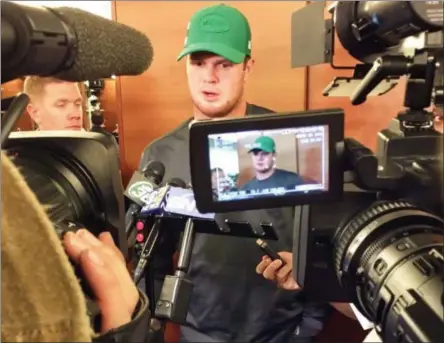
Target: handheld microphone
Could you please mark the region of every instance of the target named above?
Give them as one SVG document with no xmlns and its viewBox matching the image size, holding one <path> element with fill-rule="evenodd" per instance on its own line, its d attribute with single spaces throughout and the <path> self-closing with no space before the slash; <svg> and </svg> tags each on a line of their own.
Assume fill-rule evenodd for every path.
<svg viewBox="0 0 444 343">
<path fill-rule="evenodd" d="M 161 182 L 165 173 L 165 168 L 162 162 L 158 161 L 150 161 L 145 167 L 142 172 L 135 171 L 124 193 L 124 195 L 132 201 L 131 205 L 129 207 L 125 218 L 126 226 L 125 228 L 127 236 L 134 226 L 136 216 L 140 211 L 143 206 L 151 201 L 151 193 L 156 189 Z"/>
<path fill-rule="evenodd" d="M 194 242 L 195 232 L 194 223 L 195 219 L 200 218 L 214 220 L 215 214 L 211 213 L 202 214 L 197 210 L 193 190 L 170 186 L 166 186 L 159 196 L 149 204 L 142 209 L 141 214 L 150 215 L 162 213 L 161 217 L 157 217 L 154 225 L 149 235 L 158 239 L 159 224 L 163 217 L 166 221 L 162 224 L 167 224 L 171 216 L 187 218 L 183 232 L 177 267 L 174 275 L 166 275 L 164 281 L 158 301 L 157 301 L 154 313 L 157 318 L 167 319 L 175 323 L 182 324 L 186 322 L 189 301 L 193 290 L 193 285 L 187 274 L 189 268 Z M 145 254 L 141 254 L 142 256 L 136 269 L 135 276 L 136 280 L 140 280 L 148 259 L 145 256 Z M 150 240 L 148 237 L 147 242 L 147 246 L 151 246 Z M 184 182 L 176 182 L 177 184 L 186 185 Z M 150 251 L 152 250 L 143 248 L 143 250 Z"/>
<path fill-rule="evenodd" d="M 144 34 L 130 27 L 82 10 L 68 7 L 53 8 L 39 7 L 31 7 L 7 1 L 1 1 L 1 33 L 2 83 L 24 76 L 32 75 L 47 76 L 53 76 L 65 81 L 78 82 L 88 80 L 109 78 L 113 75 L 139 75 L 148 69 L 152 62 L 153 56 L 153 49 L 150 41 Z"/>
<path fill-rule="evenodd" d="M 150 194 L 156 189 L 157 189 L 162 180 L 165 173 L 165 168 L 162 162 L 158 161 L 150 161 L 142 171 L 142 173 L 135 171 L 124 193 L 126 197 L 127 197 L 135 203 L 142 206 L 148 202 L 150 198 Z"/>
<path fill-rule="evenodd" d="M 165 186 L 153 191 L 151 194 L 150 198 L 145 204 L 140 211 L 140 216 L 147 216 L 158 215 L 154 222 L 153 226 L 150 230 L 141 250 L 139 260 L 133 274 L 135 283 L 138 284 L 143 277 L 147 263 L 151 256 L 159 238 L 161 221 L 162 217 L 167 214 L 165 210 L 166 203 L 168 202 L 170 191 L 175 188 L 182 186 L 185 187 L 186 183 L 182 180 L 178 178 L 172 178 L 167 182 Z"/>
<path fill-rule="evenodd" d="M 188 217 L 193 218 L 211 219 L 214 220 L 216 214 L 212 213 L 207 213 L 203 214 L 198 211 L 196 206 L 196 202 L 194 198 L 193 190 L 170 186 L 165 186 L 154 191 L 147 196 L 145 204 L 140 211 L 140 216 L 163 215 L 171 215 Z"/>
<path fill-rule="evenodd" d="M 203 214 L 198 211 L 196 206 L 196 202 L 194 198 L 194 194 L 192 190 L 175 187 L 171 187 L 169 192 L 168 197 L 164 211 L 172 214 L 179 215 L 194 218 L 213 219 L 213 221 L 215 217 L 215 213 L 209 213 Z"/>
</svg>

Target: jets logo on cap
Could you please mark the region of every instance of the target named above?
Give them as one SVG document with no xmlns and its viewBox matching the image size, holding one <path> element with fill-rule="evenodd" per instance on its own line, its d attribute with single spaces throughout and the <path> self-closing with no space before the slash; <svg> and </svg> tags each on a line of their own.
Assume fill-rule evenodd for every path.
<svg viewBox="0 0 444 343">
<path fill-rule="evenodd" d="M 221 33 L 230 30 L 230 24 L 221 16 L 214 14 L 209 14 L 201 19 L 200 23 L 200 29 L 205 32 L 212 33 Z"/>
</svg>

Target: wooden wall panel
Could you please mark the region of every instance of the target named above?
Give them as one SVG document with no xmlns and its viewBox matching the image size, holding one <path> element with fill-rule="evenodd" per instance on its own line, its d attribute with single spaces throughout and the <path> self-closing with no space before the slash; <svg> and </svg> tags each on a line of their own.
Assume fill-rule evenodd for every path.
<svg viewBox="0 0 444 343">
<path fill-rule="evenodd" d="M 115 3 L 115 14 L 118 22 L 130 25 L 146 34 L 152 42 L 155 50 L 154 61 L 150 69 L 141 76 L 119 78 L 118 93 L 121 99 L 121 109 L 122 113 L 120 129 L 124 179 L 127 179 L 138 165 L 141 154 L 146 145 L 177 126 L 181 122 L 192 116 L 192 109 L 186 82 L 185 61 L 176 62 L 176 58 L 183 47 L 188 20 L 196 10 L 217 2 L 193 1 L 152 1 L 146 2 L 120 1 Z M 247 89 L 248 100 L 278 111 L 299 110 L 304 109 L 305 87 L 305 69 L 294 70 L 290 66 L 290 25 L 291 15 L 294 10 L 304 5 L 304 2 L 287 2 L 283 1 L 263 2 L 242 2 L 230 1 L 230 5 L 237 7 L 248 17 L 252 28 L 253 40 L 253 54 L 257 62 Z"/>
</svg>

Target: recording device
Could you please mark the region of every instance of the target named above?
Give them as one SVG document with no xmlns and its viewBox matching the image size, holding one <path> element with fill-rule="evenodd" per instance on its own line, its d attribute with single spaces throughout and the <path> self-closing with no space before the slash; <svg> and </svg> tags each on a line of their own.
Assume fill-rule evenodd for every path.
<svg viewBox="0 0 444 343">
<path fill-rule="evenodd" d="M 267 242 L 261 239 L 257 239 L 256 242 L 256 243 L 263 252 L 272 260 L 280 260 L 283 262 L 284 262 L 278 253 L 271 248 L 270 247 Z"/>
<path fill-rule="evenodd" d="M 151 195 L 154 190 L 159 187 L 161 183 L 165 173 L 165 168 L 162 162 L 158 161 L 151 161 L 142 169 L 142 173 L 135 171 L 132 177 L 129 182 L 124 194 L 134 203 L 141 207 L 148 203 Z"/>
<path fill-rule="evenodd" d="M 151 161 L 143 168 L 142 173 L 135 171 L 124 193 L 125 197 L 129 200 L 129 205 L 125 217 L 125 231 L 130 245 L 133 246 L 138 240 L 138 232 L 136 224 L 138 216 L 143 206 L 150 202 L 154 190 L 158 188 L 162 181 L 165 173 L 165 168 L 162 162 L 158 161 Z"/>
<path fill-rule="evenodd" d="M 38 131 L 34 132 L 13 132 L 1 147 L 19 169 L 28 185 L 44 208 L 54 226 L 56 232 L 60 238 L 68 231 L 86 228 L 92 233 L 97 236 L 104 231 L 110 232 L 116 245 L 127 259 L 128 249 L 126 237 L 124 230 L 124 216 L 123 189 L 119 170 L 119 162 L 116 157 L 116 146 L 101 134 L 69 131 L 55 131 L 49 132 Z M 87 307 L 93 324 L 95 316 L 99 314 L 97 306 L 94 302 L 94 294 L 83 278 L 80 270 L 75 268 L 87 300 Z"/>
<path fill-rule="evenodd" d="M 291 66 L 297 68 L 328 63 L 339 75 L 322 91 L 325 97 L 352 97 L 352 102 L 356 105 L 365 101 L 367 96 L 382 96 L 397 86 L 400 77 L 412 72 L 405 70 L 407 61 L 402 59 L 406 56 L 411 57 L 415 55 L 415 50 L 428 48 L 442 64 L 444 55 L 440 50 L 442 46 L 442 24 L 443 10 L 442 1 L 336 1 L 328 8 L 332 18 L 324 19 L 325 1 L 317 1 L 293 13 L 291 24 Z M 334 58 L 338 42 L 358 62 L 354 65 L 338 65 Z M 437 75 L 442 75 L 442 69 L 438 68 Z M 310 26 L 310 30 L 304 29 Z"/>
<path fill-rule="evenodd" d="M 103 231 L 110 231 L 116 244 L 126 257 L 127 251 L 126 238 L 123 230 L 124 224 L 124 216 L 123 189 L 119 169 L 119 163 L 116 157 L 116 147 L 100 134 L 69 131 L 37 131 L 33 132 L 13 132 L 1 147 L 19 168 L 27 183 L 39 200 L 43 204 L 50 219 L 56 225 L 65 221 L 79 222 L 96 236 Z"/>
<path fill-rule="evenodd" d="M 103 127 L 105 120 L 104 111 L 101 107 L 100 97 L 105 86 L 104 80 L 94 80 L 92 81 L 85 81 L 84 83 L 86 87 L 87 100 L 87 111 L 90 117 L 92 128 L 91 126 L 91 131 L 104 133 L 108 133 Z"/>
<path fill-rule="evenodd" d="M 63 7 L 56 8 L 30 7 L 8 1 L 1 1 L 1 33 L 2 83 L 24 76 L 32 75 L 47 76 L 53 76 L 66 81 L 80 82 L 123 75 L 139 75 L 149 68 L 152 61 L 153 51 L 150 41 L 144 34 L 130 27 L 75 8 Z"/>
<path fill-rule="evenodd" d="M 100 97 L 102 94 L 105 88 L 105 80 L 103 79 L 99 79 L 97 80 L 93 80 L 87 81 L 88 85 L 89 94 L 87 95 L 94 95 L 98 97 Z"/>
<path fill-rule="evenodd" d="M 190 162 L 192 181 L 197 207 L 201 213 L 215 212 L 219 213 L 255 209 L 272 208 L 326 201 L 330 202 L 340 199 L 342 191 L 342 173 L 340 155 L 342 148 L 344 120 L 342 110 L 332 110 L 285 113 L 224 120 L 195 122 L 190 129 Z M 236 186 L 232 188 L 224 188 L 224 178 L 232 179 Z M 311 160 L 313 156 L 317 160 L 314 166 Z"/>
<path fill-rule="evenodd" d="M 293 262 L 294 276 L 309 300 L 325 302 L 352 302 L 367 319 L 374 323 L 377 332 L 383 342 L 438 342 L 444 335 L 444 255 L 443 135 L 434 129 L 433 114 L 426 109 L 438 98 L 441 90 L 438 62 L 444 54 L 442 30 L 444 26 L 442 1 L 340 1 L 331 9 L 333 19 L 324 20 L 324 4 L 314 3 L 293 14 L 293 30 L 299 28 L 305 31 L 292 32 L 293 53 L 301 55 L 298 62 L 293 57 L 294 67 L 330 63 L 337 69 L 344 69 L 333 64 L 332 38 L 336 31 L 340 42 L 351 55 L 363 63 L 356 66 L 353 77 L 332 83 L 332 90 L 348 95 L 353 105 L 363 104 L 370 94 L 381 94 L 380 86 L 391 89 L 390 83 L 406 75 L 407 83 L 403 110 L 396 114 L 389 127 L 379 132 L 376 154 L 355 139 L 348 138 L 327 147 L 326 151 L 337 152 L 328 163 L 331 175 L 333 165 L 339 169 L 343 177 L 329 178 L 328 189 L 342 189 L 342 198 L 328 202 L 317 202 L 323 198 L 317 189 L 317 199 L 309 197 L 311 190 L 298 196 L 286 193 L 268 195 L 258 192 L 244 193 L 230 190 L 214 199 L 210 170 L 216 165 L 210 151 L 215 146 L 224 151 L 224 157 L 233 155 L 231 164 L 244 165 L 251 162 L 235 151 L 246 128 L 261 135 L 263 131 L 275 129 L 277 125 L 260 116 L 249 122 L 245 119 L 201 123 L 191 128 L 191 150 L 193 186 L 197 189 L 196 200 L 199 209 L 226 210 L 220 203 L 228 202 L 230 210 L 238 203 L 244 209 L 262 208 L 306 204 L 295 208 Z M 241 188 L 244 181 L 231 167 L 226 174 L 237 179 Z M 262 163 L 256 163 L 255 168 L 268 176 L 262 155 Z M 267 154 L 273 153 L 272 144 L 264 145 L 255 140 Z M 292 124 L 285 127 L 295 131 L 303 125 Z M 216 140 L 205 144 L 214 132 Z M 275 169 L 281 163 L 277 152 Z M 223 135 L 230 132 L 235 134 L 227 139 Z M 320 46 L 310 48 L 314 42 L 321 42 Z M 302 43 L 305 35 L 310 44 Z M 313 123 L 307 114 L 306 123 Z M 213 181 L 217 183 L 220 177 L 216 176 Z"/>
<path fill-rule="evenodd" d="M 29 102 L 29 97 L 21 93 L 2 116 L 1 146 L 19 169 L 29 186 L 45 209 L 60 239 L 66 232 L 85 228 L 96 236 L 105 231 L 109 231 L 124 257 L 128 259 L 128 246 L 125 231 L 125 212 L 122 182 L 116 144 L 102 134 L 90 132 L 58 131 L 10 132 Z M 29 7 L 6 1 L 1 1 L 2 83 L 27 75 L 52 76 L 68 81 L 79 81 L 104 78 L 113 75 L 137 75 L 143 73 L 150 65 L 152 58 L 152 47 L 144 35 L 131 28 L 77 9 L 65 8 L 52 9 L 40 7 Z M 94 296 L 80 274 L 77 274 L 86 297 L 92 324 L 96 323 L 97 306 L 93 307 Z M 132 49 L 136 44 L 139 49 Z"/>
<path fill-rule="evenodd" d="M 192 190 L 184 188 L 185 182 L 175 177 L 164 186 L 153 190 L 150 196 L 146 196 L 147 201 L 138 215 L 137 225 L 145 239 L 138 244 L 143 246 L 138 255 L 134 277 L 136 284 L 142 279 L 146 272 L 152 270 L 152 257 L 170 258 L 176 250 L 180 241 L 179 259 L 176 271 L 171 275 L 166 275 L 163 280 L 163 285 L 158 296 L 153 290 L 154 276 L 147 278 L 147 285 L 150 301 L 151 310 L 156 318 L 169 320 L 179 324 L 185 324 L 188 311 L 188 304 L 192 293 L 193 285 L 187 274 L 191 258 L 195 235 L 201 233 L 249 238 L 274 240 L 278 239 L 271 223 L 261 223 L 261 233 L 257 232 L 248 222 L 235 222 L 226 220 L 222 223 L 215 213 L 201 213 L 196 206 L 196 201 Z"/>
</svg>

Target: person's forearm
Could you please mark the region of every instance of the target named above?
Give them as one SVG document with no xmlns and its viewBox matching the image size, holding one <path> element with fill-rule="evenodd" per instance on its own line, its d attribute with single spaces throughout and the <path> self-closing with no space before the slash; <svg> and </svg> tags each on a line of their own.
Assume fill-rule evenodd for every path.
<svg viewBox="0 0 444 343">
<path fill-rule="evenodd" d="M 143 342 L 147 342 L 150 334 L 150 319 L 151 317 L 149 309 L 149 301 L 147 297 L 143 292 L 139 291 L 140 299 L 130 322 L 122 326 L 109 331 L 101 335 L 98 335 L 92 339 L 92 343 L 102 343 L 111 342 L 122 343 Z"/>
<path fill-rule="evenodd" d="M 349 303 L 330 303 L 335 309 L 344 315 L 352 319 L 357 320 L 356 316 L 353 311 Z"/>
</svg>

